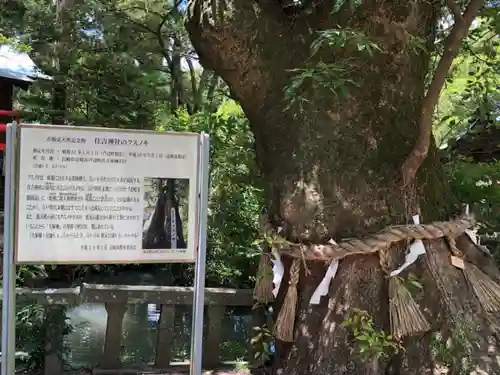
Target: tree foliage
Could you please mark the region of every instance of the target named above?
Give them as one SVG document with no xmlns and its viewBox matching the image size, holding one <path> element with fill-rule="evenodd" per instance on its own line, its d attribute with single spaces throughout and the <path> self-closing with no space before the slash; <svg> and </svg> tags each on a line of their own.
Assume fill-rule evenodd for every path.
<svg viewBox="0 0 500 375">
<path fill-rule="evenodd" d="M 500 227 L 498 207 L 500 202 L 500 192 L 498 182 L 500 178 L 500 166 L 496 152 L 500 144 L 500 44 L 498 35 L 500 31 L 500 11 L 498 4 L 492 3 L 484 9 L 464 43 L 460 54 L 455 61 L 447 80 L 434 121 L 434 129 L 438 144 L 448 157 L 447 169 L 454 191 L 462 202 L 470 205 L 481 224 L 479 232 L 485 245 L 489 246 L 497 258 L 500 254 L 499 239 Z"/>
</svg>

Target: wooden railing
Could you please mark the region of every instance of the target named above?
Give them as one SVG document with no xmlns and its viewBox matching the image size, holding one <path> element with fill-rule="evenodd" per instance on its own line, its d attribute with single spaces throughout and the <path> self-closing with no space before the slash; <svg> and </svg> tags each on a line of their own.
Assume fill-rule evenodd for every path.
<svg viewBox="0 0 500 375">
<path fill-rule="evenodd" d="M 104 346 L 99 368 L 103 370 L 119 370 L 122 366 L 120 358 L 123 320 L 128 305 L 139 304 L 154 304 L 161 305 L 161 310 L 157 328 L 156 352 L 154 364 L 154 368 L 169 368 L 172 359 L 174 320 L 176 306 L 183 305 L 192 305 L 193 295 L 193 288 L 185 287 L 84 284 L 80 287 L 55 289 L 17 289 L 17 301 L 32 301 L 40 305 L 45 305 L 48 310 L 58 308 L 62 305 L 71 306 L 87 303 L 97 303 L 104 304 L 107 312 L 107 322 Z M 216 368 L 220 363 L 220 353 L 222 334 L 221 329 L 226 307 L 252 306 L 252 290 L 225 289 L 219 288 L 206 288 L 205 293 L 206 316 L 208 320 L 203 348 L 203 360 L 204 368 Z M 45 375 L 62 375 L 62 364 L 59 354 L 49 349 L 61 346 L 63 337 L 52 332 L 46 339 Z"/>
</svg>

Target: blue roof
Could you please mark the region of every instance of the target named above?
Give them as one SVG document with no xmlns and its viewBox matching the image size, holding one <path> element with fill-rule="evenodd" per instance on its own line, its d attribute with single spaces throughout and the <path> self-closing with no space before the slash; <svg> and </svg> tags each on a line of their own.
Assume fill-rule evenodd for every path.
<svg viewBox="0 0 500 375">
<path fill-rule="evenodd" d="M 19 81 L 32 82 L 37 79 L 42 79 L 51 80 L 52 78 L 41 71 L 26 53 L 16 51 L 7 45 L 0 45 L 0 77 L 2 77 Z"/>
</svg>

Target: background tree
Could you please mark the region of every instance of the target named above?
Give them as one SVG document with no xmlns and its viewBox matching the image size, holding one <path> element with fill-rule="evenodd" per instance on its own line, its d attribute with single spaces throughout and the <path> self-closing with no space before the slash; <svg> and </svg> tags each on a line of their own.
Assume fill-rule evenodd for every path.
<svg viewBox="0 0 500 375">
<path fill-rule="evenodd" d="M 0 34 L 5 36 L 0 42 L 31 47 L 30 55 L 45 72 L 57 78 L 52 82 L 35 82 L 27 93 L 16 92 L 16 109 L 21 110 L 23 121 L 50 123 L 55 116 L 60 116 L 62 123 L 81 126 L 103 126 L 124 128 L 184 131 L 208 131 L 211 135 L 211 179 L 207 276 L 207 286 L 252 287 L 255 273 L 257 249 L 253 244 L 257 234 L 257 213 L 261 207 L 261 192 L 256 183 L 252 144 L 253 140 L 248 128 L 248 124 L 239 106 L 227 97 L 227 89 L 221 85 L 211 72 L 203 70 L 196 61 L 180 16 L 164 3 L 115 1 L 71 1 L 65 17 L 71 18 L 71 35 L 65 35 L 72 43 L 61 43 L 61 56 L 66 56 L 69 62 L 67 74 L 59 74 L 54 57 L 55 47 L 62 38 L 61 25 L 56 22 L 57 8 L 53 1 L 41 0 L 5 3 L 0 20 Z M 19 285 L 30 287 L 42 287 L 78 285 L 83 281 L 91 281 L 187 286 L 192 285 L 193 270 L 191 265 L 132 265 L 118 266 L 27 266 L 20 269 Z M 43 342 L 47 325 L 53 325 L 37 306 L 28 306 L 18 312 L 19 347 L 30 353 L 26 366 L 31 369 L 39 369 L 43 364 Z M 176 34 L 182 45 L 175 52 L 181 68 L 173 69 L 168 60 L 172 55 L 170 36 Z M 64 111 L 54 111 L 53 100 L 58 87 L 64 89 Z M 159 38 L 148 29 L 157 27 L 164 21 Z"/>
</svg>

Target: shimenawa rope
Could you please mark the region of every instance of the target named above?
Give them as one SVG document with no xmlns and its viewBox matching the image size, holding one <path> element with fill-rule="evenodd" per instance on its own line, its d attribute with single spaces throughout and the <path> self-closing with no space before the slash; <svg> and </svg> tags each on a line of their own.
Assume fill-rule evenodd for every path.
<svg viewBox="0 0 500 375">
<path fill-rule="evenodd" d="M 319 245 L 312 245 L 290 242 L 283 239 L 278 239 L 274 244 L 275 248 L 283 254 L 297 258 L 302 258 L 306 260 L 312 260 L 328 262 L 335 259 L 339 260 L 351 255 L 361 255 L 379 252 L 383 249 L 389 248 L 393 244 L 405 240 L 431 240 L 446 237 L 455 237 L 459 234 L 472 227 L 474 223 L 473 218 L 461 218 L 457 220 L 444 222 L 435 222 L 428 224 L 400 225 L 387 227 L 380 232 L 367 237 L 363 239 L 350 239 L 337 243 L 331 243 Z"/>
<path fill-rule="evenodd" d="M 378 233 L 362 239 L 351 239 L 338 243 L 331 243 L 327 245 L 310 245 L 294 243 L 284 240 L 278 240 L 274 242 L 274 248 L 284 254 L 295 258 L 290 269 L 290 280 L 286 296 L 276 322 L 275 333 L 277 338 L 284 341 L 293 341 L 295 314 L 298 299 L 297 292 L 301 263 L 310 260 L 329 262 L 333 260 L 338 260 L 353 255 L 379 253 L 381 268 L 388 275 L 390 264 L 390 246 L 400 241 L 431 240 L 445 237 L 448 241 L 450 250 L 453 255 L 451 259 L 453 265 L 463 270 L 465 278 L 481 304 L 489 312 L 500 312 L 500 286 L 493 281 L 476 266 L 468 262 L 464 262 L 464 254 L 457 248 L 455 238 L 460 234 L 474 225 L 473 219 L 468 217 L 447 222 L 434 222 L 430 224 L 402 225 L 389 227 Z M 395 337 L 401 337 L 428 330 L 430 325 L 402 281 L 399 277 L 389 277 L 389 284 L 391 329 Z M 266 253 L 266 262 L 262 259 L 261 266 L 268 269 L 270 259 Z"/>
</svg>

